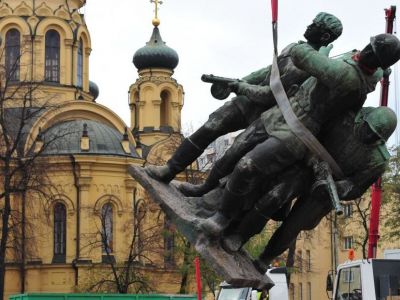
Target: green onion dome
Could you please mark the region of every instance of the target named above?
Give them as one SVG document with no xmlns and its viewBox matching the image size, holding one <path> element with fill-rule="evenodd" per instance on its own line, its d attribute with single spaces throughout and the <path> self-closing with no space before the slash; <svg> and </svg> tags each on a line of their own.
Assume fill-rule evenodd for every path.
<svg viewBox="0 0 400 300">
<path fill-rule="evenodd" d="M 149 68 L 164 68 L 173 70 L 178 64 L 179 58 L 177 52 L 173 49 L 167 46 L 165 42 L 162 39 L 158 27 L 154 27 L 152 35 L 149 41 L 145 46 L 137 50 L 133 57 L 133 62 L 138 70 Z"/>
</svg>

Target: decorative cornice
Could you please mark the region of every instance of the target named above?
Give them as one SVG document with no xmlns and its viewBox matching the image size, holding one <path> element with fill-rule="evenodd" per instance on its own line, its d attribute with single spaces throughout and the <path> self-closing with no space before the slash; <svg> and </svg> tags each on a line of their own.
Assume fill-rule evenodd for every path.
<svg viewBox="0 0 400 300">
<path fill-rule="evenodd" d="M 81 189 L 85 191 L 87 191 L 89 188 L 91 184 L 91 182 L 93 178 L 91 177 L 81 177 L 79 178 L 78 179 L 78 183 Z"/>
</svg>

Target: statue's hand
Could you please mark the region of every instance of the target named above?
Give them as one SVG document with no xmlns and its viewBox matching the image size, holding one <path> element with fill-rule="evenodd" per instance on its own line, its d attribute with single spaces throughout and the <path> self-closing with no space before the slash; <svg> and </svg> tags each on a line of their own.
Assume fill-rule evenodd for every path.
<svg viewBox="0 0 400 300">
<path fill-rule="evenodd" d="M 383 76 L 384 78 L 388 78 L 391 74 L 392 72 L 391 68 L 386 68 L 388 69 L 383 70 Z"/>
<path fill-rule="evenodd" d="M 238 95 L 240 95 L 244 94 L 245 89 L 249 86 L 249 84 L 241 81 L 234 81 L 236 82 L 232 82 L 228 85 L 232 92 L 233 92 Z"/>
<path fill-rule="evenodd" d="M 330 44 L 327 46 L 321 46 L 319 50 L 319 53 L 327 57 L 329 57 L 330 51 L 332 50 L 333 46 L 334 45 Z"/>
</svg>

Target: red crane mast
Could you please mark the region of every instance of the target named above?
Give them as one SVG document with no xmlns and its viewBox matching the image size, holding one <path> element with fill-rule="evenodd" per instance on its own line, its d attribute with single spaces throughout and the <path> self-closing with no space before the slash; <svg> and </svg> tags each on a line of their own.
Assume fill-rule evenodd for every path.
<svg viewBox="0 0 400 300">
<path fill-rule="evenodd" d="M 368 258 L 375 258 L 377 254 L 377 246 L 379 238 L 379 220 L 381 201 L 381 194 L 382 190 L 381 185 L 381 177 L 372 185 L 371 207 L 370 222 L 369 231 L 368 254 Z M 393 25 L 395 17 L 396 10 L 396 6 L 392 6 L 388 9 L 385 9 L 386 23 L 386 33 L 393 34 Z M 388 102 L 389 80 L 389 76 L 385 76 L 381 82 L 381 87 L 380 106 L 387 106 Z"/>
</svg>

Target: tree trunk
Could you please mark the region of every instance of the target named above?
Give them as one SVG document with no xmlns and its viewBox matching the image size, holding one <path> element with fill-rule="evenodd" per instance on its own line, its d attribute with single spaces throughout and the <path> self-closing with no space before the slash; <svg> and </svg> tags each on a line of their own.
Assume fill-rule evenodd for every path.
<svg viewBox="0 0 400 300">
<path fill-rule="evenodd" d="M 26 197 L 26 193 L 24 192 L 21 197 L 22 203 L 22 214 L 21 219 L 22 217 L 21 224 L 21 261 L 20 270 L 21 290 L 21 294 L 25 293 L 25 282 L 26 272 L 25 268 L 26 256 L 26 244 L 25 246 L 26 240 L 26 202 L 25 204 Z"/>
<path fill-rule="evenodd" d="M 1 233 L 0 252 L 0 299 L 4 299 L 5 275 L 6 270 L 5 265 L 6 258 L 5 257 L 6 253 L 9 229 L 9 218 L 11 210 L 10 203 L 10 195 L 6 194 L 4 198 L 4 205 L 2 217 L 2 229 Z"/>
<path fill-rule="evenodd" d="M 190 263 L 190 250 L 191 246 L 190 242 L 185 242 L 184 251 L 183 265 L 183 269 L 180 287 L 179 294 L 186 294 L 188 291 L 188 279 Z"/>
</svg>

